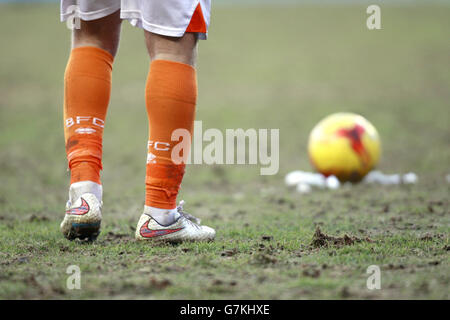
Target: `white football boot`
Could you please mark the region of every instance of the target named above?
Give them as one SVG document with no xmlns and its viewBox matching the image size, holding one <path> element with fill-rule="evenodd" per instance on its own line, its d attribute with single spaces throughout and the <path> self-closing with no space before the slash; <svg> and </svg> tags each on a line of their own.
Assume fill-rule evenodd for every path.
<svg viewBox="0 0 450 320">
<path fill-rule="evenodd" d="M 69 191 L 69 200 L 66 205 L 65 217 L 60 226 L 60 230 L 67 239 L 72 240 L 76 238 L 92 241 L 99 237 L 102 215 L 102 201 L 100 200 L 102 196 L 102 186 L 96 183 L 89 181 L 83 181 L 72 184 Z"/>
<path fill-rule="evenodd" d="M 177 209 L 179 214 L 175 221 L 168 225 L 161 225 L 148 213 L 144 212 L 141 216 L 137 225 L 135 236 L 137 240 L 160 241 L 172 242 L 176 243 L 186 241 L 212 241 L 215 237 L 215 230 L 209 227 L 200 225 L 200 219 L 196 218 L 189 214 L 183 211 L 183 207 L 184 201 L 181 201 Z"/>
</svg>

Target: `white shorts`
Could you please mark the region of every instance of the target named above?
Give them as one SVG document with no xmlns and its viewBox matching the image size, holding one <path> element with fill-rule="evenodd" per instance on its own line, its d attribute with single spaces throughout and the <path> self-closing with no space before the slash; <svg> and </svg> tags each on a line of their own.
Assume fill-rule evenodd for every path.
<svg viewBox="0 0 450 320">
<path fill-rule="evenodd" d="M 200 39 L 206 39 L 210 18 L 210 14 L 211 0 L 94 0 L 61 0 L 61 21 L 77 17 L 84 21 L 88 21 L 102 18 L 120 9 L 120 17 L 127 20 L 133 25 L 144 29 L 150 32 L 166 36 L 179 37 L 183 36 L 185 32 L 194 32 L 198 33 Z"/>
</svg>

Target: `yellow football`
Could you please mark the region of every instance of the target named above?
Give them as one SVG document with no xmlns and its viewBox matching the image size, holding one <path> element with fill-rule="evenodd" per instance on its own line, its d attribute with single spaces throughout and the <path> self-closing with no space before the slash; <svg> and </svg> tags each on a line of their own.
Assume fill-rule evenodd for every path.
<svg viewBox="0 0 450 320">
<path fill-rule="evenodd" d="M 308 151 L 310 160 L 315 169 L 326 176 L 334 175 L 342 182 L 348 181 L 355 182 L 359 181 L 371 170 L 377 165 L 380 157 L 380 153 L 381 145 L 378 133 L 374 126 L 366 119 L 358 114 L 350 113 L 335 113 L 321 120 L 313 129 L 309 136 Z"/>
</svg>

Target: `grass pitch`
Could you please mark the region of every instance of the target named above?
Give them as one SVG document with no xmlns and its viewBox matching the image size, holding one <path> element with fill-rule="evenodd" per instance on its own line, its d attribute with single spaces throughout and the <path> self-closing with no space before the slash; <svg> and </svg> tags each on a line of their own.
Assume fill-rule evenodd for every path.
<svg viewBox="0 0 450 320">
<path fill-rule="evenodd" d="M 217 242 L 204 244 L 158 245 L 134 242 L 133 233 L 143 206 L 147 127 L 144 99 L 144 87 L 148 64 L 142 32 L 124 23 L 121 46 L 114 66 L 112 98 L 104 135 L 104 217 L 102 233 L 95 243 L 68 242 L 59 232 L 59 224 L 63 216 L 69 179 L 65 161 L 62 116 L 63 73 L 69 52 L 69 31 L 58 20 L 58 6 L 48 5 L 0 5 L 0 176 L 0 299 L 81 299 L 104 298 L 197 299 L 422 298 L 449 299 L 449 186 L 443 176 L 449 172 L 450 149 L 449 114 L 449 7 L 417 6 L 382 7 L 382 31 L 367 31 L 365 6 L 245 6 L 214 7 L 209 40 L 199 45 L 199 99 L 197 117 L 205 128 L 280 128 L 280 173 L 274 176 L 260 176 L 258 166 L 189 166 L 180 197 L 186 200 L 186 209 L 217 230 Z M 316 122 L 328 114 L 337 111 L 351 111 L 363 114 L 378 128 L 383 142 L 383 155 L 379 168 L 386 172 L 415 172 L 421 177 L 417 185 L 388 187 L 357 185 L 332 192 L 320 191 L 301 196 L 283 185 L 284 175 L 293 169 L 310 169 L 306 152 L 307 135 Z M 366 286 L 368 265 L 378 265 L 381 270 L 381 289 L 370 291 Z M 66 268 L 78 264 L 81 272 L 81 290 L 68 290 Z M 325 235 L 340 237 L 346 234 L 362 241 L 328 241 L 314 233 L 318 226 Z"/>
</svg>

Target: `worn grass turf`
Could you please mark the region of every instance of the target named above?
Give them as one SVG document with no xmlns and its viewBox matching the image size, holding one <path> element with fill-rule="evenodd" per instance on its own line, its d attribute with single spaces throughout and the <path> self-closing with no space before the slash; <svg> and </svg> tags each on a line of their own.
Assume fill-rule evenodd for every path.
<svg viewBox="0 0 450 320">
<path fill-rule="evenodd" d="M 443 176 L 449 172 L 449 89 L 450 85 L 448 32 L 450 7 L 382 7 L 382 31 L 368 31 L 365 26 L 365 8 L 359 6 L 215 7 L 209 41 L 199 44 L 199 99 L 197 119 L 203 121 L 204 128 L 280 128 L 280 172 L 274 176 L 260 176 L 258 166 L 220 166 L 192 165 L 188 169 L 180 197 L 187 201 L 186 209 L 217 230 L 217 239 L 214 243 L 155 246 L 133 241 L 133 231 L 143 206 L 147 124 L 144 102 L 144 86 L 148 65 L 142 32 L 124 23 L 122 42 L 114 69 L 112 98 L 105 131 L 104 152 L 104 217 L 102 233 L 95 243 L 68 242 L 59 232 L 68 186 L 62 127 L 62 78 L 69 51 L 69 31 L 58 20 L 57 5 L 0 5 L 0 36 L 2 40 L 0 76 L 0 298 L 64 299 L 83 298 L 181 298 L 217 299 L 244 298 L 286 299 L 329 298 L 449 298 L 449 187 Z M 417 172 L 421 179 L 415 186 L 347 186 L 335 192 L 318 191 L 302 197 L 283 185 L 283 177 L 289 170 L 310 168 L 305 150 L 308 133 L 316 122 L 327 114 L 341 110 L 358 112 L 369 118 L 379 130 L 383 143 L 383 157 L 379 168 L 386 172 Z M 370 291 L 366 288 L 367 266 L 375 264 L 381 267 L 381 290 Z M 66 267 L 78 264 L 82 273 L 81 290 L 67 290 Z M 313 237 L 317 226 L 325 235 L 358 237 L 361 241 L 326 241 L 326 237 Z"/>
</svg>

